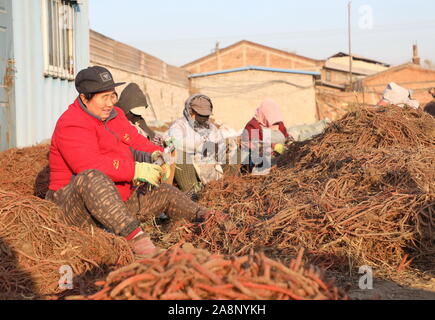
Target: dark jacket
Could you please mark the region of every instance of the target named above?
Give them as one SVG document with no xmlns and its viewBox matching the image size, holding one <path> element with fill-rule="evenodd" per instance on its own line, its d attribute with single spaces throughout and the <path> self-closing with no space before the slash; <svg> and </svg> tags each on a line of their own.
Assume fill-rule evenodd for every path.
<svg viewBox="0 0 435 320">
<path fill-rule="evenodd" d="M 123 110 L 127 118 L 131 123 L 135 124 L 137 123 L 145 132 L 151 140 L 155 138 L 155 132 L 148 127 L 145 121 L 141 116 L 131 113 L 131 109 L 142 106 L 146 108 L 148 107 L 148 102 L 145 95 L 140 88 L 136 83 L 130 83 L 122 92 L 116 106 Z"/>
<path fill-rule="evenodd" d="M 428 113 L 434 117 L 435 117 L 435 100 L 432 101 L 425 106 L 424 111 Z"/>
</svg>

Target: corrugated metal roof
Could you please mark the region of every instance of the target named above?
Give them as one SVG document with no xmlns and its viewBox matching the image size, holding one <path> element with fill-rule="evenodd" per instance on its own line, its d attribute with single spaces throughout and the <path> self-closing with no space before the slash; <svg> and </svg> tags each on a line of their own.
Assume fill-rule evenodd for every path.
<svg viewBox="0 0 435 320">
<path fill-rule="evenodd" d="M 299 74 L 315 76 L 320 76 L 320 72 L 315 72 L 299 70 L 282 69 L 270 68 L 254 66 L 249 66 L 247 67 L 246 67 L 231 69 L 205 73 L 195 74 L 190 75 L 189 78 L 193 78 L 209 76 L 237 72 L 252 70 L 259 71 L 277 72 L 284 73 Z"/>
<path fill-rule="evenodd" d="M 336 70 L 338 71 L 349 72 L 349 65 L 340 64 L 327 61 L 324 67 L 328 69 Z M 364 76 L 376 74 L 378 72 L 377 70 L 373 70 L 362 68 L 360 68 L 353 66 L 352 71 L 353 74 L 366 75 Z"/>
<path fill-rule="evenodd" d="M 358 60 L 367 62 L 372 63 L 383 65 L 387 67 L 390 67 L 390 64 L 389 64 L 379 61 L 369 58 L 364 57 L 359 55 L 353 54 L 352 55 L 353 60 Z M 349 54 L 342 52 L 340 52 L 336 54 L 328 58 L 328 59 L 336 57 L 348 57 L 349 55 Z"/>
</svg>

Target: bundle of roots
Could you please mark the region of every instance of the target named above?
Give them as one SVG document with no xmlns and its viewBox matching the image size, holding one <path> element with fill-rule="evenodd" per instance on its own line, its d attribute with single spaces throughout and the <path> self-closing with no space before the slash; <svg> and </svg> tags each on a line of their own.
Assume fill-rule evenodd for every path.
<svg viewBox="0 0 435 320">
<path fill-rule="evenodd" d="M 53 295 L 60 294 L 72 284 L 73 289 L 78 289 L 78 279 L 82 279 L 84 275 L 92 273 L 96 274 L 107 268 L 113 268 L 129 264 L 134 261 L 132 253 L 130 248 L 125 240 L 110 234 L 100 229 L 96 229 L 90 232 L 64 224 L 60 217 L 61 211 L 56 205 L 33 196 L 25 196 L 6 191 L 0 190 L 0 291 L 5 297 L 21 299 L 41 298 L 47 295 Z M 63 274 L 69 270 L 71 274 Z"/>
<path fill-rule="evenodd" d="M 205 250 L 195 249 L 190 244 L 178 245 L 153 258 L 143 260 L 113 272 L 105 280 L 96 283 L 103 287 L 99 292 L 91 296 L 76 296 L 69 299 L 114 300 L 216 300 L 221 299 L 244 300 L 309 300 L 313 299 L 326 300 L 347 299 L 346 295 L 331 282 L 327 283 L 323 280 L 320 272 L 312 267 L 306 268 L 302 264 L 303 251 L 300 251 L 298 258 L 294 260 L 287 266 L 268 258 L 262 253 L 252 253 L 246 256 L 236 257 L 227 257 L 220 255 L 212 255 Z"/>
<path fill-rule="evenodd" d="M 21 149 L 14 148 L 0 153 L 0 174 L 1 188 L 6 191 L 10 191 L 25 195 L 34 195 L 43 199 L 48 190 L 49 180 L 49 172 L 48 161 L 49 145 L 39 145 L 37 146 Z"/>
<path fill-rule="evenodd" d="M 267 176 L 247 176 L 222 180 L 209 184 L 202 195 L 201 204 L 228 214 L 229 220 L 224 222 L 212 219 L 199 228 L 190 225 L 187 232 L 180 232 L 178 236 L 215 253 L 245 255 L 252 249 L 265 251 L 269 256 L 282 259 L 295 256 L 301 247 L 306 248 L 310 259 L 323 267 L 345 267 L 368 264 L 390 270 L 401 264 L 408 253 L 414 256 L 433 254 L 435 236 L 435 123 L 432 117 L 421 111 L 391 107 L 387 109 L 365 109 L 349 114 L 341 120 L 333 123 L 325 133 L 308 142 L 293 144 L 279 160 L 279 166 Z"/>
<path fill-rule="evenodd" d="M 323 282 L 318 272 L 302 268 L 300 250 L 304 247 L 306 259 L 320 267 L 345 268 L 366 264 L 391 271 L 409 264 L 406 258 L 435 254 L 435 122 L 431 116 L 419 110 L 405 109 L 393 106 L 388 108 L 365 108 L 347 115 L 342 120 L 332 123 L 325 133 L 308 142 L 294 143 L 278 162 L 278 166 L 267 176 L 230 177 L 209 184 L 201 195 L 200 204 L 221 212 L 200 225 L 178 223 L 161 232 L 158 225 L 146 226 L 158 246 L 167 247 L 186 241 L 213 254 L 207 254 L 175 247 L 168 252 L 112 273 L 104 283 L 102 291 L 86 298 L 99 299 L 335 299 L 345 298 L 336 288 Z M 48 146 L 9 150 L 0 154 L 0 292 L 7 298 L 27 298 L 61 293 L 59 268 L 68 265 L 79 280 L 133 262 L 131 251 L 124 240 L 98 229 L 90 232 L 66 225 L 60 220 L 61 211 L 57 206 L 34 196 L 44 197 L 48 187 Z M 274 260 L 292 264 L 287 267 Z M 77 292 L 84 295 L 94 291 Z"/>
</svg>

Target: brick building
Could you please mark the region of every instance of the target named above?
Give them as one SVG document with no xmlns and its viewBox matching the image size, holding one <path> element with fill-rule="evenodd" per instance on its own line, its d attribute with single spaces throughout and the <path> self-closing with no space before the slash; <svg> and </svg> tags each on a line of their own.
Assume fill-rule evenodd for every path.
<svg viewBox="0 0 435 320">
<path fill-rule="evenodd" d="M 187 64 L 181 67 L 188 71 L 195 74 L 253 66 L 281 69 L 313 71 L 319 72 L 322 67 L 323 61 L 313 59 L 266 46 L 252 42 L 244 40 L 222 49 L 217 48 L 214 53 L 201 58 Z"/>
<path fill-rule="evenodd" d="M 149 96 L 154 108 L 147 108 L 147 120 L 158 120 L 162 122 L 170 122 L 181 116 L 185 101 L 191 93 L 201 92 L 210 96 L 215 104 L 215 119 L 238 129 L 243 128 L 263 99 L 269 97 L 274 99 L 282 106 L 287 125 L 312 123 L 317 120 L 314 83 L 320 77 L 321 61 L 300 56 L 246 41 L 242 41 L 213 54 L 195 61 L 181 68 L 169 65 L 162 60 L 91 30 L 90 35 L 90 57 L 92 65 L 102 65 L 109 68 L 117 81 L 136 82 Z"/>
<path fill-rule="evenodd" d="M 339 89 L 343 89 L 350 83 L 350 59 L 348 54 L 340 52 L 326 59 L 321 72 L 322 74 L 320 83 L 318 84 Z M 352 77 L 353 81 L 359 80 L 371 75 L 387 70 L 391 65 L 382 62 L 356 55 L 352 55 Z"/>
<path fill-rule="evenodd" d="M 367 77 L 358 82 L 355 86 L 355 89 L 366 94 L 375 94 L 376 98 L 380 98 L 384 90 L 389 83 L 394 82 L 403 87 L 413 91 L 413 98 L 414 98 L 424 105 L 433 99 L 432 95 L 428 92 L 430 89 L 435 87 L 435 70 L 426 69 L 417 64 L 411 63 L 407 63 L 389 69 L 385 71 Z"/>
<path fill-rule="evenodd" d="M 415 63 L 406 63 L 386 70 L 364 78 L 354 83 L 353 86 L 354 91 L 344 91 L 329 87 L 321 86 L 316 86 L 316 96 L 319 118 L 322 119 L 326 117 L 332 120 L 336 120 L 340 118 L 354 107 L 361 104 L 368 105 L 376 105 L 380 100 L 385 89 L 389 83 L 393 82 L 413 92 L 413 98 L 419 101 L 422 108 L 428 103 L 433 100 L 432 94 L 428 93 L 430 89 L 435 88 L 435 70 L 426 69 Z"/>
</svg>

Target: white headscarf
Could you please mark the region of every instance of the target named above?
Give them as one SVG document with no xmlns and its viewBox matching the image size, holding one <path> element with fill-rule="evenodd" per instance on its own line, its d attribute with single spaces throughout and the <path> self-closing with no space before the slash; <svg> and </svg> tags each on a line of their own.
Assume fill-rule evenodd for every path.
<svg viewBox="0 0 435 320">
<path fill-rule="evenodd" d="M 383 100 L 391 104 L 395 105 L 402 106 L 402 107 L 406 105 L 415 109 L 419 109 L 419 102 L 416 100 L 412 100 L 412 92 L 400 86 L 393 82 L 388 85 L 383 94 Z"/>
</svg>

